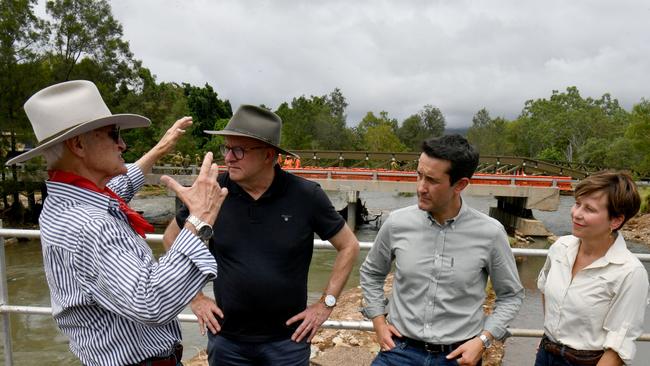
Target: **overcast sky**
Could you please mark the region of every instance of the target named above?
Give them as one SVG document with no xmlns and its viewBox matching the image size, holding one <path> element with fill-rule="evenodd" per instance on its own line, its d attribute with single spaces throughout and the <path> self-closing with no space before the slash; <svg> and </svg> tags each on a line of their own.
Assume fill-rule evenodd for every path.
<svg viewBox="0 0 650 366">
<path fill-rule="evenodd" d="M 608 91 L 627 109 L 644 98 L 650 99 L 650 1 L 630 0 L 461 1 L 301 0 L 250 1 L 246 0 L 110 0 L 114 16 L 124 26 L 124 39 L 130 41 L 132 53 L 162 81 L 188 82 L 200 86 L 207 82 L 236 108 L 240 103 L 264 104 L 273 108 L 298 96 L 324 95 L 339 87 L 348 101 L 348 125 L 355 125 L 369 111 L 386 111 L 400 122 L 427 104 L 437 106 L 446 117 L 448 127 L 469 126 L 473 115 L 481 108 L 486 107 L 493 117 L 517 118 L 526 100 L 549 97 L 552 90 L 565 90 L 567 86 L 576 85 L 583 96 L 599 97 Z"/>
</svg>

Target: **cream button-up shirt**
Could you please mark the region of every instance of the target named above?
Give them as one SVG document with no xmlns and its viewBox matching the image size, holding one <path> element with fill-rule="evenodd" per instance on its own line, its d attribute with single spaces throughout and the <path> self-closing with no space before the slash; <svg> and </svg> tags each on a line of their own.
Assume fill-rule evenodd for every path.
<svg viewBox="0 0 650 366">
<path fill-rule="evenodd" d="M 645 309 L 648 303 L 648 274 L 641 262 L 628 250 L 624 238 L 620 234 L 605 255 L 580 271 L 572 279 L 572 270 L 578 251 L 580 241 L 577 237 L 570 235 L 561 237 L 550 247 L 546 262 L 538 277 L 538 287 L 545 297 L 545 312 L 544 333 L 554 341 L 579 350 L 596 350 L 613 349 L 627 365 L 633 360 L 636 349 L 634 341 L 642 332 Z"/>
</svg>

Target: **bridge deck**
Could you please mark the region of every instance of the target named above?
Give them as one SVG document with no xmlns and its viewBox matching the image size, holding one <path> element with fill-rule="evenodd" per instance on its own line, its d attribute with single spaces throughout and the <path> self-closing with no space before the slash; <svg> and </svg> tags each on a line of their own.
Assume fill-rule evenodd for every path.
<svg viewBox="0 0 650 366">
<path fill-rule="evenodd" d="M 571 190 L 573 182 L 570 177 L 559 177 L 487 174 L 478 173 L 471 179 L 471 184 L 466 190 L 466 194 L 481 196 L 504 197 L 527 197 L 526 208 L 550 211 L 556 210 L 559 204 L 559 190 Z M 292 173 L 317 182 L 326 190 L 337 191 L 411 192 L 415 192 L 416 173 L 412 171 L 401 171 L 378 169 L 318 168 L 299 168 L 286 170 Z M 168 174 L 184 185 L 191 185 L 195 178 L 196 174 L 173 174 L 179 172 L 178 168 L 166 167 L 155 167 L 155 173 L 146 175 L 146 183 L 155 185 L 159 184 L 162 174 Z M 196 173 L 197 169 L 193 166 L 189 172 Z M 219 170 L 225 170 L 224 166 Z"/>
</svg>

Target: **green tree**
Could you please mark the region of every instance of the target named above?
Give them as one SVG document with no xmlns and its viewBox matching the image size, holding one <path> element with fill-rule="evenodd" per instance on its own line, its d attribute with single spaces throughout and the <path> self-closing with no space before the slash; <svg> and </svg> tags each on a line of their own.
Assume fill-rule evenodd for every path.
<svg viewBox="0 0 650 366">
<path fill-rule="evenodd" d="M 191 129 L 191 133 L 195 144 L 201 150 L 211 137 L 203 132 L 205 130 L 212 130 L 216 122 L 221 119 L 233 117 L 232 109 L 229 101 L 219 99 L 218 95 L 210 85 L 206 83 L 202 88 L 197 87 L 187 84 L 183 84 L 190 113 L 193 118 L 193 125 Z"/>
<path fill-rule="evenodd" d="M 416 114 L 410 116 L 403 121 L 397 132 L 397 136 L 404 146 L 411 151 L 419 151 L 421 142 L 426 138 L 426 131 L 420 115 Z"/>
<path fill-rule="evenodd" d="M 33 132 L 22 110 L 22 106 L 25 100 L 43 85 L 44 70 L 41 65 L 39 52 L 47 34 L 45 23 L 34 15 L 33 10 L 36 0 L 3 0 L 0 4 L 0 57 L 0 130 L 10 132 L 10 140 L 7 145 L 3 136 L 2 140 L 2 149 L 8 151 L 15 151 L 17 138 L 25 142 L 34 142 Z"/>
<path fill-rule="evenodd" d="M 46 10 L 53 20 L 51 25 L 53 37 L 51 54 L 54 82 L 66 81 L 77 77 L 74 71 L 83 58 L 87 58 L 93 61 L 107 75 L 111 76 L 112 87 L 124 82 L 133 87 L 140 87 L 134 83 L 138 80 L 137 73 L 141 63 L 134 59 L 127 41 L 122 40 L 123 30 L 121 24 L 113 17 L 110 5 L 106 0 L 48 0 L 46 6 Z"/>
<path fill-rule="evenodd" d="M 382 110 L 377 117 L 373 112 L 368 112 L 355 128 L 355 133 L 359 136 L 361 140 L 364 140 L 364 137 L 370 128 L 379 126 L 383 125 L 387 125 L 392 133 L 396 134 L 398 130 L 398 124 L 396 119 L 389 117 L 388 112 Z"/>
<path fill-rule="evenodd" d="M 492 119 L 487 109 L 483 108 L 474 115 L 472 125 L 468 130 L 467 135 L 468 141 L 476 147 L 482 155 L 508 155 L 512 153 L 510 144 L 508 140 L 507 129 L 509 122 L 502 117 Z"/>
<path fill-rule="evenodd" d="M 148 69 L 142 67 L 139 71 L 140 83 L 142 87 L 141 91 L 134 91 L 123 85 L 115 94 L 120 103 L 113 109 L 113 113 L 133 113 L 140 114 L 150 119 L 153 124 L 148 128 L 126 130 L 123 135 L 129 149 L 124 154 L 125 160 L 131 162 L 136 160 L 157 143 L 174 121 L 183 116 L 190 115 L 184 88 L 174 83 L 156 83 L 155 78 Z M 180 151 L 184 154 L 194 154 L 198 145 L 194 140 L 192 135 L 187 133 L 176 146 L 176 151 Z"/>
<path fill-rule="evenodd" d="M 368 128 L 364 136 L 364 149 L 368 151 L 397 152 L 402 151 L 406 149 L 388 123 L 383 124 L 375 125 Z"/>
<path fill-rule="evenodd" d="M 407 148 L 401 142 L 397 134 L 397 120 L 389 117 L 387 112 L 381 111 L 378 118 L 371 112 L 367 113 L 355 129 L 356 138 L 361 142 L 361 149 L 369 151 L 403 151 Z"/>
<path fill-rule="evenodd" d="M 320 149 L 329 150 L 350 149 L 352 138 L 352 133 L 346 126 L 346 119 L 345 110 L 347 103 L 341 91 L 337 88 L 327 96 L 313 96 L 309 97 L 301 96 L 292 100 L 291 105 L 285 102 L 279 106 L 276 112 L 283 120 L 282 141 L 283 145 L 289 149 Z"/>
<path fill-rule="evenodd" d="M 526 102 L 523 110 L 512 131 L 516 134 L 512 140 L 515 144 L 515 149 L 518 153 L 533 157 L 537 156 L 543 151 L 550 148 L 554 151 L 562 151 L 566 161 L 581 161 L 578 153 L 590 138 L 614 138 L 624 132 L 626 120 L 624 111 L 619 106 L 617 101 L 606 94 L 599 99 L 583 98 L 576 87 L 568 87 L 565 92 L 553 91 L 549 99 L 530 100 Z"/>
<path fill-rule="evenodd" d="M 650 176 L 650 100 L 642 99 L 640 103 L 634 105 L 630 114 L 630 122 L 625 134 L 626 142 L 633 148 L 634 154 L 628 159 L 633 160 L 632 166 L 641 174 L 645 176 Z"/>
<path fill-rule="evenodd" d="M 408 149 L 415 151 L 419 151 L 422 141 L 429 138 L 442 136 L 445 128 L 445 118 L 439 109 L 430 105 L 426 105 L 418 113 L 410 116 L 402 122 L 402 124 L 396 131 L 396 133 L 402 143 Z"/>
<path fill-rule="evenodd" d="M 426 138 L 435 137 L 439 137 L 443 135 L 445 128 L 446 122 L 443 114 L 438 108 L 431 105 L 425 105 L 419 113 L 419 115 L 425 128 L 426 134 Z"/>
</svg>

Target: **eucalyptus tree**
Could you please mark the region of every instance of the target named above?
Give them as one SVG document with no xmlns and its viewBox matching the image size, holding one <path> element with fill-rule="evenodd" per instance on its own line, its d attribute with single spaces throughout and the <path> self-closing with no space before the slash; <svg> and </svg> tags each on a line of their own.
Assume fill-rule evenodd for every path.
<svg viewBox="0 0 650 366">
<path fill-rule="evenodd" d="M 33 141 L 33 134 L 25 115 L 22 110 L 22 106 L 27 98 L 42 86 L 44 69 L 40 63 L 40 52 L 47 34 L 46 24 L 34 15 L 33 7 L 37 4 L 37 0 L 2 0 L 0 6 L 0 131 L 9 131 L 10 137 L 9 146 L 2 146 L 5 151 L 16 151 L 16 134 L 20 135 L 22 141 Z M 1 144 L 5 144 L 4 137 Z"/>
<path fill-rule="evenodd" d="M 345 110 L 347 103 L 341 91 L 337 88 L 328 95 L 307 97 L 303 95 L 294 99 L 289 103 L 282 103 L 275 112 L 283 119 L 282 144 L 289 149 L 318 149 L 329 150 L 352 149 L 352 133 L 346 125 L 346 117 Z"/>
<path fill-rule="evenodd" d="M 113 17 L 110 4 L 105 0 L 49 0 L 46 4 L 46 10 L 52 19 L 51 25 L 52 37 L 50 53 L 53 72 L 53 82 L 60 82 L 78 78 L 76 70 L 83 59 L 90 59 L 100 73 L 91 79 L 97 84 L 103 84 L 107 92 L 123 82 L 133 88 L 139 88 L 137 73 L 142 63 L 134 58 L 127 41 L 123 40 L 123 29 L 120 23 Z"/>
</svg>

